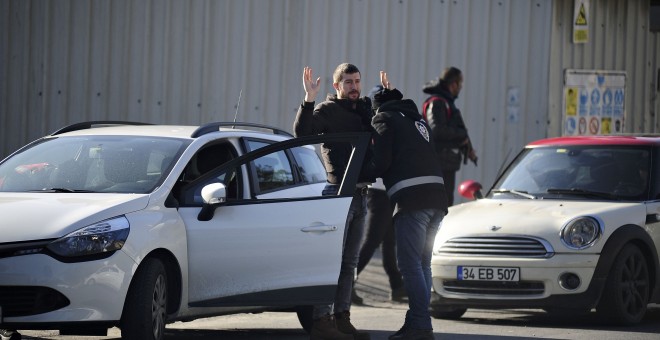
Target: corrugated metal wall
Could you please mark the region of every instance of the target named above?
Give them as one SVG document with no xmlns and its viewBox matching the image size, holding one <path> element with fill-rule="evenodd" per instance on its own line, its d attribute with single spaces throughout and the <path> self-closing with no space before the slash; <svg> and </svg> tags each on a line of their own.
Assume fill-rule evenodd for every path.
<svg viewBox="0 0 660 340">
<path fill-rule="evenodd" d="M 290 130 L 303 94 L 301 79 L 303 66 L 310 65 L 323 81 L 322 93 L 332 92 L 331 75 L 336 65 L 347 60 L 361 68 L 364 93 L 379 82 L 378 70 L 386 70 L 394 84 L 419 104 L 425 97 L 421 90 L 425 82 L 437 76 L 445 66 L 457 66 L 465 72 L 465 84 L 457 105 L 462 109 L 480 160 L 479 166 L 467 165 L 457 178 L 475 178 L 490 186 L 504 157 L 531 140 L 558 133 L 554 115 L 561 96 L 559 78 L 564 68 L 619 67 L 630 65 L 644 47 L 644 30 L 634 24 L 643 16 L 649 0 L 591 1 L 596 18 L 606 18 L 618 28 L 607 28 L 606 35 L 614 35 L 624 46 L 612 45 L 597 32 L 595 42 L 583 48 L 592 51 L 587 57 L 569 42 L 563 17 L 572 18 L 573 0 L 468 0 L 464 1 L 444 0 L 236 0 L 146 1 L 0 0 L 0 89 L 0 157 L 5 156 L 22 145 L 67 124 L 87 120 L 131 120 L 157 123 L 192 124 L 233 119 L 236 110 L 240 121 L 266 123 Z M 644 100 L 649 93 L 629 86 L 628 94 Z M 647 66 L 634 66 L 635 79 Z M 623 50 L 606 57 L 614 47 Z"/>
<path fill-rule="evenodd" d="M 655 85 L 658 61 L 658 40 L 657 33 L 649 33 L 649 0 L 590 0 L 589 15 L 589 42 L 585 44 L 572 44 L 574 1 L 555 1 L 552 25 L 552 36 L 550 66 L 550 78 L 549 135 L 561 135 L 562 129 L 562 90 L 564 83 L 564 69 L 604 70 L 626 71 L 626 91 L 624 132 L 629 133 L 637 132 L 652 133 L 660 132 L 660 121 L 656 118 L 653 99 L 656 95 Z"/>
</svg>

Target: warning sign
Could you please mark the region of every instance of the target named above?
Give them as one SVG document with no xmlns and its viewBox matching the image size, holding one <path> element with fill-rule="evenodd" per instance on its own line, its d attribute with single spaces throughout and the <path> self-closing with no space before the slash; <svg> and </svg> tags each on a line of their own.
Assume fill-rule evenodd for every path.
<svg viewBox="0 0 660 340">
<path fill-rule="evenodd" d="M 578 70 L 566 69 L 564 88 L 562 92 L 563 98 L 561 105 L 562 109 L 563 136 L 608 134 L 624 132 L 625 112 L 625 94 L 626 72 L 622 71 L 598 70 Z"/>
<path fill-rule="evenodd" d="M 579 135 L 585 135 L 586 133 L 586 125 L 587 127 L 586 118 L 584 117 L 580 117 L 578 131 Z"/>
<path fill-rule="evenodd" d="M 580 26 L 587 26 L 587 23 L 586 10 L 584 6 L 584 3 L 581 3 L 575 23 L 575 25 Z"/>
<path fill-rule="evenodd" d="M 599 121 L 597 117 L 592 117 L 589 122 L 589 133 L 592 135 L 597 135 L 599 131 L 600 126 Z"/>
<path fill-rule="evenodd" d="M 589 0 L 574 0 L 575 2 L 574 10 L 573 33 L 573 43 L 587 43 L 589 35 Z"/>
<path fill-rule="evenodd" d="M 612 128 L 611 123 L 612 119 L 608 117 L 604 117 L 602 118 L 601 119 L 601 134 L 611 134 L 612 132 Z"/>
<path fill-rule="evenodd" d="M 566 115 L 571 116 L 575 116 L 577 113 L 578 93 L 578 89 L 576 88 L 570 87 L 566 89 Z"/>
</svg>

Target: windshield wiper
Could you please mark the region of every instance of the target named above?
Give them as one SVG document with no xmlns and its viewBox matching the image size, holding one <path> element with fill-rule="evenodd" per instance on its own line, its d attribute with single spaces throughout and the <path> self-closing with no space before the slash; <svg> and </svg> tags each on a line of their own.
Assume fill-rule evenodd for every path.
<svg viewBox="0 0 660 340">
<path fill-rule="evenodd" d="M 576 188 L 567 189 L 555 188 L 548 188 L 546 193 L 557 194 L 564 194 L 569 195 L 586 196 L 593 197 L 610 199 L 614 199 L 614 197 L 611 193 L 600 192 L 588 190 Z"/>
<path fill-rule="evenodd" d="M 494 193 L 509 193 L 513 194 L 530 199 L 537 199 L 536 196 L 532 195 L 525 191 L 520 191 L 508 189 L 492 189 L 494 190 L 490 190 Z"/>
<path fill-rule="evenodd" d="M 32 190 L 32 192 L 47 192 L 66 193 L 88 193 L 93 192 L 95 191 L 65 188 L 42 188 L 44 189 L 36 190 Z"/>
</svg>

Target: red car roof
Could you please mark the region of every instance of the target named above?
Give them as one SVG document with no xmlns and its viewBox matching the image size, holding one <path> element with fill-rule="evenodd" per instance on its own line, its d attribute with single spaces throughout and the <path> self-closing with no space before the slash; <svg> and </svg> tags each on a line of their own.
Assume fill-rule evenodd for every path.
<svg viewBox="0 0 660 340">
<path fill-rule="evenodd" d="M 640 136 L 626 135 L 612 135 L 610 136 L 591 136 L 563 137 L 549 138 L 535 141 L 528 144 L 527 147 L 542 146 L 547 146 L 554 145 L 552 146 L 565 145 L 592 145 L 596 144 L 601 145 L 660 145 L 660 136 L 652 136 L 650 135 L 646 136 L 638 135 Z"/>
</svg>

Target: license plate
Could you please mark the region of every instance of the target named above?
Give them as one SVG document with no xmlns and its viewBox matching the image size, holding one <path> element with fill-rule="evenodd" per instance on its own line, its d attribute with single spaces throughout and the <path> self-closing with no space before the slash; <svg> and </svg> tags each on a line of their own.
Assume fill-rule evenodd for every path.
<svg viewBox="0 0 660 340">
<path fill-rule="evenodd" d="M 520 275 L 520 268 L 512 267 L 484 267 L 462 266 L 457 266 L 457 276 L 458 280 L 490 281 L 518 282 Z"/>
</svg>

